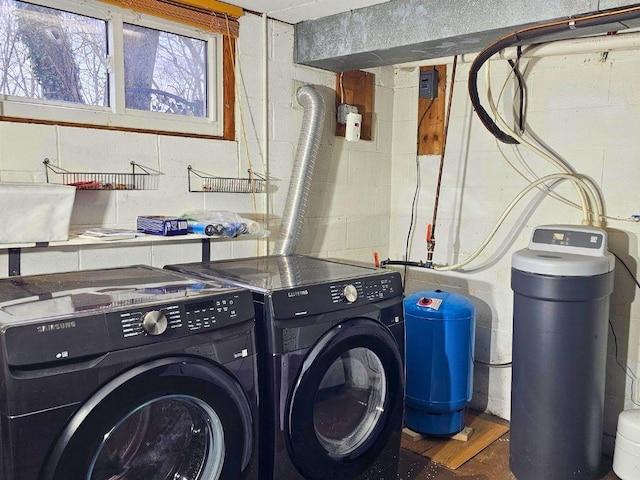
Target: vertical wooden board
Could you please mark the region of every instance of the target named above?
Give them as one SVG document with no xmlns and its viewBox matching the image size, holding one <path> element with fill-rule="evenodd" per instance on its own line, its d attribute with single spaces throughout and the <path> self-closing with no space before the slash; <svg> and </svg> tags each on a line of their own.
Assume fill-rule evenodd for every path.
<svg viewBox="0 0 640 480">
<path fill-rule="evenodd" d="M 442 155 L 444 136 L 444 125 L 446 98 L 446 65 L 439 65 L 434 68 L 438 71 L 439 77 L 437 96 L 433 99 L 418 98 L 418 155 Z M 420 71 L 430 70 L 435 67 L 421 67 Z"/>
<path fill-rule="evenodd" d="M 372 136 L 374 85 L 375 75 L 371 73 L 362 71 L 351 71 L 336 73 L 336 112 L 339 105 L 343 103 L 354 105 L 358 108 L 358 113 L 362 114 L 361 136 L 361 140 L 371 140 Z M 336 136 L 345 136 L 345 124 L 336 123 Z"/>
<path fill-rule="evenodd" d="M 222 36 L 223 46 L 223 137 L 227 140 L 235 140 L 235 48 L 235 39 L 228 36 Z"/>
</svg>

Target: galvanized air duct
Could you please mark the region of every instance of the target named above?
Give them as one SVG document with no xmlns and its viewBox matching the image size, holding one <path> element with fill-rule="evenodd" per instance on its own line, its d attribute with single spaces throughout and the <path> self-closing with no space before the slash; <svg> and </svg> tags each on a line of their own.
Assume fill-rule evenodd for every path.
<svg viewBox="0 0 640 480">
<path fill-rule="evenodd" d="M 321 138 L 324 116 L 324 102 L 322 97 L 315 88 L 309 85 L 305 85 L 298 88 L 297 93 L 297 100 L 304 110 L 302 126 L 292 173 L 279 236 L 274 251 L 275 255 L 288 255 L 293 254 L 305 219 L 307 200 L 312 178 L 314 164 Z"/>
</svg>

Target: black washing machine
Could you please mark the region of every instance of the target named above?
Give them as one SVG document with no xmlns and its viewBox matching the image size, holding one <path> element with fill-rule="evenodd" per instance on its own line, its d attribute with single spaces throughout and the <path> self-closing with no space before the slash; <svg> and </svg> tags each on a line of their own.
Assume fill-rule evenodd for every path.
<svg viewBox="0 0 640 480">
<path fill-rule="evenodd" d="M 291 255 L 176 265 L 165 267 L 202 278 L 218 278 L 243 286 L 253 292 L 258 336 L 261 430 L 260 478 L 266 480 L 388 480 L 396 478 L 402 425 L 404 394 L 404 329 L 401 281 L 398 273 L 305 256 Z"/>
<path fill-rule="evenodd" d="M 198 281 L 164 270 L 141 266 L 0 279 L 0 477 L 4 480 L 232 480 L 257 478 L 258 427 L 254 313 L 250 292 L 211 281 Z"/>
</svg>

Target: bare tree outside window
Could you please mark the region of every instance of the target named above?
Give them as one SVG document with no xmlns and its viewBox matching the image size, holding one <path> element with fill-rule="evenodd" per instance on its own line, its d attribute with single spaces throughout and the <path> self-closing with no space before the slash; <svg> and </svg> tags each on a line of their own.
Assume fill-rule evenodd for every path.
<svg viewBox="0 0 640 480">
<path fill-rule="evenodd" d="M 8 95 L 38 98 L 42 97 L 39 84 L 32 75 L 28 49 L 17 37 L 17 25 L 14 14 L 15 10 L 14 2 L 6 0 L 0 0 L 0 92 Z"/>
<path fill-rule="evenodd" d="M 193 38 L 125 23 L 124 28 L 125 73 L 125 96 L 127 108 L 200 117 L 207 117 L 206 104 L 206 42 Z"/>
<path fill-rule="evenodd" d="M 85 16 L 15 0 L 0 0 L 0 93 L 29 98 L 102 106 L 109 106 L 107 62 L 107 26 L 105 21 Z M 202 40 L 150 28 L 124 23 L 124 60 L 125 106 L 132 109 L 199 117 L 207 117 L 207 43 Z"/>
<path fill-rule="evenodd" d="M 4 94 L 31 98 L 94 105 L 108 105 L 107 82 L 107 54 L 106 25 L 104 21 L 72 13 L 13 0 L 0 0 L 0 92 Z"/>
<path fill-rule="evenodd" d="M 218 96 L 222 96 L 222 45 L 220 35 L 168 20 L 94 0 L 70 1 L 64 0 L 0 0 L 0 106 L 5 118 L 23 118 L 49 122 L 62 122 L 118 128 L 127 128 L 219 136 L 222 132 L 222 103 Z"/>
</svg>

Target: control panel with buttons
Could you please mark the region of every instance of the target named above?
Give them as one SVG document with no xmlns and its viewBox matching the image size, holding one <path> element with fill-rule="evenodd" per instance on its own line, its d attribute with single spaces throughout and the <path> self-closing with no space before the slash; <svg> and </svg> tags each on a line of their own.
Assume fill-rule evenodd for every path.
<svg viewBox="0 0 640 480">
<path fill-rule="evenodd" d="M 251 297 L 245 292 L 236 291 L 230 295 L 212 297 L 204 300 L 178 302 L 160 306 L 147 310 L 143 309 L 129 310 L 120 313 L 108 315 L 108 326 L 112 338 L 116 336 L 115 325 L 117 325 L 119 336 L 122 340 L 133 339 L 138 339 L 138 343 L 146 343 L 153 337 L 172 337 L 181 336 L 222 327 L 232 323 L 241 316 L 245 317 L 252 314 L 252 304 Z M 246 294 L 247 298 L 240 298 Z"/>
<path fill-rule="evenodd" d="M 294 318 L 342 309 L 346 306 L 355 307 L 396 297 L 402 294 L 402 289 L 400 275 L 396 272 L 385 272 L 366 277 L 348 279 L 343 282 L 326 283 L 273 292 L 274 315 L 278 318 Z"/>
<path fill-rule="evenodd" d="M 84 315 L 74 315 L 66 318 L 10 327 L 5 335 L 9 352 L 10 365 L 27 365 L 99 355 L 111 351 L 150 344 L 211 331 L 247 321 L 254 321 L 254 308 L 251 294 L 246 290 L 234 289 L 223 293 L 217 292 L 211 295 L 203 294 L 195 298 L 186 298 L 169 302 L 157 302 L 117 308 L 103 313 Z M 33 345 L 29 350 L 20 347 L 24 345 Z"/>
</svg>

